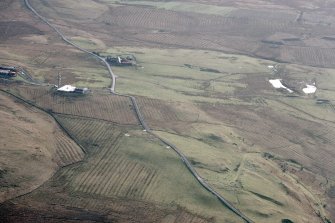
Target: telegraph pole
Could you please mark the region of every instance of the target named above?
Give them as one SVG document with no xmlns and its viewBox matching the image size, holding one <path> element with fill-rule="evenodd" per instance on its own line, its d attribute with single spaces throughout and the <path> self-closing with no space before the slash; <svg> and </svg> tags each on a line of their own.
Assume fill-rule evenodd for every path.
<svg viewBox="0 0 335 223">
<path fill-rule="evenodd" d="M 61 75 L 58 71 L 58 88 L 62 87 L 61 86 Z"/>
</svg>

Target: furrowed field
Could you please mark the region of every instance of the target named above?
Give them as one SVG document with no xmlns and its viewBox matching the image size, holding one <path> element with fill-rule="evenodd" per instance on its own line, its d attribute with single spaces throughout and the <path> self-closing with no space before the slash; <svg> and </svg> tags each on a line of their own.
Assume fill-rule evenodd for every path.
<svg viewBox="0 0 335 223">
<path fill-rule="evenodd" d="M 121 96 L 114 96 L 107 93 L 97 93 L 86 95 L 66 95 L 56 92 L 56 89 L 52 89 L 48 87 L 32 86 L 27 86 L 21 85 L 19 86 L 14 86 L 6 87 L 12 93 L 44 109 L 54 113 L 66 114 L 80 116 L 108 121 L 128 125 L 138 125 L 138 122 L 129 98 Z"/>
</svg>

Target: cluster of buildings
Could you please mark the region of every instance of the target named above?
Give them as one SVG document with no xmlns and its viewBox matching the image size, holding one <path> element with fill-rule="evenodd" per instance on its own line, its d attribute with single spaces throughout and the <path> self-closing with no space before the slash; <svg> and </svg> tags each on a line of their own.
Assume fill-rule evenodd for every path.
<svg viewBox="0 0 335 223">
<path fill-rule="evenodd" d="M 6 66 L 0 65 L 0 77 L 8 78 L 15 77 L 17 72 L 18 72 L 17 68 L 16 67 Z"/>
<path fill-rule="evenodd" d="M 70 85 L 65 85 L 60 87 L 60 84 L 61 78 L 59 74 L 59 80 L 58 87 L 56 84 L 55 86 L 57 90 L 56 91 L 63 94 L 69 93 L 72 94 L 85 94 L 89 93 L 89 89 L 87 88 L 78 88 L 74 86 Z M 17 67 L 10 66 L 0 65 L 0 78 L 8 78 L 15 77 L 19 71 Z"/>
<path fill-rule="evenodd" d="M 106 59 L 107 62 L 112 65 L 119 66 L 131 66 L 136 65 L 136 61 L 134 57 L 132 56 L 107 56 Z"/>
</svg>

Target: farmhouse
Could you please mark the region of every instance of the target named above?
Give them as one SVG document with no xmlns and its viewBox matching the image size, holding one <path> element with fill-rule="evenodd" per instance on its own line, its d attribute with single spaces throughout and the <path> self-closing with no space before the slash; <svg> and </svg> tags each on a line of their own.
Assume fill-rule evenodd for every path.
<svg viewBox="0 0 335 223">
<path fill-rule="evenodd" d="M 135 61 L 134 57 L 130 56 L 107 56 L 106 60 L 109 64 L 119 66 L 131 66 L 136 65 L 136 61 Z"/>
<path fill-rule="evenodd" d="M 88 93 L 89 89 L 87 88 L 78 88 L 74 86 L 70 85 L 65 85 L 57 89 L 57 92 L 64 93 L 73 93 L 84 94 Z"/>
</svg>

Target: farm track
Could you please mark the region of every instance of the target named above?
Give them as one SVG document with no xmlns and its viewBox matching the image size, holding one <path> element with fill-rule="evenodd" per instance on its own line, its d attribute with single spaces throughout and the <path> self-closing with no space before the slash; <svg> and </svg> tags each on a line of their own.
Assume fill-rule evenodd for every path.
<svg viewBox="0 0 335 223">
<path fill-rule="evenodd" d="M 113 94 L 130 98 L 135 110 L 136 115 L 138 119 L 145 131 L 159 139 L 162 142 L 173 149 L 182 160 L 191 173 L 198 181 L 203 187 L 219 199 L 219 201 L 241 218 L 248 223 L 253 223 L 253 221 L 246 216 L 239 210 L 236 208 L 221 195 L 217 192 L 198 174 L 185 155 L 173 144 L 162 138 L 153 132 L 146 123 L 140 111 L 136 101 L 136 98 L 133 96 L 116 93 L 115 90 L 116 79 L 110 65 L 106 61 L 106 60 L 99 56 L 75 44 L 70 41 L 54 26 L 45 18 L 38 13 L 30 4 L 29 0 L 24 0 L 25 3 L 29 10 L 30 10 L 38 17 L 55 31 L 62 39 L 62 40 L 83 52 L 88 54 L 98 59 L 103 62 L 106 66 L 110 74 L 112 81 L 111 87 L 110 89 L 112 94 Z"/>
</svg>

